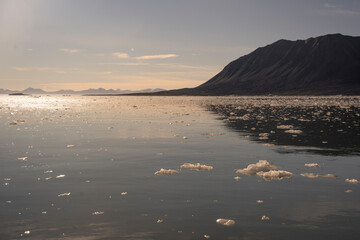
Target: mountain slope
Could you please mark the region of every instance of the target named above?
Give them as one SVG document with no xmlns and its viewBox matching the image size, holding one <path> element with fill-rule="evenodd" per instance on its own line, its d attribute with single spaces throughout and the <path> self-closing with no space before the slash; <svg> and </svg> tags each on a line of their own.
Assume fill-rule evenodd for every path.
<svg viewBox="0 0 360 240">
<path fill-rule="evenodd" d="M 182 89 L 164 92 L 163 95 L 169 94 L 174 95 L 186 94 L 193 95 L 227 95 L 231 94 L 246 95 L 279 94 L 285 95 L 304 94 L 322 95 L 333 94 L 360 94 L 360 37 L 344 36 L 340 34 L 332 34 L 304 40 L 291 41 L 287 40 L 280 40 L 267 46 L 259 48 L 247 55 L 243 56 L 227 65 L 222 71 L 205 83 L 195 88 L 189 89 Z"/>
<path fill-rule="evenodd" d="M 303 93 L 326 94 L 360 94 L 360 37 L 355 37 L 345 36 L 338 34 L 333 34 L 305 40 L 292 41 L 280 40 L 270 45 L 258 49 L 248 55 L 242 57 L 232 62 L 224 68 L 225 69 L 205 83 L 196 88 L 197 91 L 206 92 L 217 94 L 252 94 Z"/>
</svg>

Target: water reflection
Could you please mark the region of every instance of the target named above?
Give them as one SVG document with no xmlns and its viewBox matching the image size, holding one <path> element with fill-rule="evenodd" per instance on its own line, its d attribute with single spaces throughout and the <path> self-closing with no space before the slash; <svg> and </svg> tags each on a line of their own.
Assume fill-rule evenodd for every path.
<svg viewBox="0 0 360 240">
<path fill-rule="evenodd" d="M 308 132 L 330 128 L 343 129 L 335 133 L 339 138 L 346 131 L 358 132 L 359 98 L 330 97 L 326 98 L 228 97 L 93 97 L 71 96 L 0 96 L 0 239 L 208 239 L 327 239 L 345 239 L 360 234 L 358 227 L 360 210 L 358 184 L 349 183 L 346 179 L 358 178 L 358 156 L 352 155 L 358 151 L 356 144 L 349 140 L 351 154 L 344 156 L 334 156 L 314 154 L 299 154 L 289 149 L 300 151 L 304 149 L 327 150 L 321 146 L 309 144 L 304 147 L 275 148 L 289 153 L 280 154 L 272 149 L 238 136 L 233 127 L 226 128 L 224 122 L 219 120 L 217 113 L 222 113 L 227 125 L 248 123 L 240 129 L 253 140 L 261 143 L 274 144 L 276 138 L 297 142 L 305 136 L 312 137 Z M 247 168 L 262 159 L 277 166 L 277 170 L 285 170 L 293 174 L 279 180 L 267 181 L 257 174 L 241 175 L 234 170 Z M 305 178 L 301 173 L 311 173 L 323 176 L 334 173 L 335 178 Z M 178 174 L 166 175 L 155 175 L 161 168 L 175 170 Z M 232 226 L 224 226 L 216 222 L 219 218 L 235 220 Z M 319 140 L 332 144 L 330 133 Z M 320 166 L 314 169 L 304 165 L 316 162 Z M 317 128 L 307 124 L 319 122 Z M 306 105 L 313 110 L 307 115 Z M 263 216 L 268 216 L 270 220 L 262 221 Z M 333 150 L 339 151 L 335 144 Z"/>
<path fill-rule="evenodd" d="M 308 152 L 313 154 L 336 155 L 344 155 L 351 154 L 360 155 L 360 105 L 359 98 L 301 98 L 297 97 L 289 98 L 284 101 L 284 97 L 280 98 L 273 97 L 271 98 L 259 98 L 245 99 L 234 104 L 209 105 L 207 109 L 221 115 L 228 127 L 240 132 L 251 140 L 271 146 L 273 144 L 283 146 L 291 146 L 312 147 L 310 148 L 294 149 L 290 150 L 286 149 L 276 149 L 280 153 Z"/>
</svg>

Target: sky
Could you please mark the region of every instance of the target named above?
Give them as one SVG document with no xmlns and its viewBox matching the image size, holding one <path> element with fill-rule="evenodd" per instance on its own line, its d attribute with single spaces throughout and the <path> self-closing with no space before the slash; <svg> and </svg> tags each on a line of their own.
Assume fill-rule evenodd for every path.
<svg viewBox="0 0 360 240">
<path fill-rule="evenodd" d="M 198 86 L 211 78 L 230 62 L 259 48 L 281 39 L 295 40 L 335 33 L 360 37 L 360 0 L 215 0 L 43 0 L 0 0 L 0 88 L 16 90 L 20 90 L 30 87 L 53 91 L 63 89 L 83 90 L 88 88 L 125 89 L 135 90 L 149 88 L 173 89 Z"/>
</svg>

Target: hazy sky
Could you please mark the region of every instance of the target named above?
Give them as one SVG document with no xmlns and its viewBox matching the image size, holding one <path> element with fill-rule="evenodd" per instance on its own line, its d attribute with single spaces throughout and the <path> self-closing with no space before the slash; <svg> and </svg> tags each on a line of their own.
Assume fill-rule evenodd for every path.
<svg viewBox="0 0 360 240">
<path fill-rule="evenodd" d="M 208 80 L 231 61 L 256 49 L 280 39 L 297 40 L 332 33 L 339 33 L 356 36 L 360 36 L 360 0 L 243 0 L 127 0 L 4 0 L 0 0 L 0 88 L 17 89 L 21 90 L 30 86 L 47 90 L 70 89 L 78 90 L 97 87 L 128 89 L 159 88 L 169 89 L 196 86 Z"/>
</svg>

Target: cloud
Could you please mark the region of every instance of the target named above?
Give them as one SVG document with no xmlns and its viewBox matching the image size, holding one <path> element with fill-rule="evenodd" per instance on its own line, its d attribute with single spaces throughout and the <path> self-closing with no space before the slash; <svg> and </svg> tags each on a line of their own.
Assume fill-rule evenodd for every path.
<svg viewBox="0 0 360 240">
<path fill-rule="evenodd" d="M 113 65 L 128 66 L 140 66 L 149 65 L 149 63 L 137 62 L 115 62 L 113 63 L 98 63 L 101 65 Z"/>
<path fill-rule="evenodd" d="M 332 4 L 326 3 L 322 6 L 324 6 L 325 10 L 322 12 L 326 14 L 340 15 L 351 16 L 355 16 L 360 15 L 360 11 L 348 10 L 338 6 Z"/>
<path fill-rule="evenodd" d="M 83 50 L 77 49 L 70 49 L 66 48 L 62 48 L 58 50 L 60 51 L 70 53 L 78 53 L 82 51 Z"/>
<path fill-rule="evenodd" d="M 324 6 L 326 8 L 338 8 L 336 6 L 328 3 L 325 3 Z"/>
<path fill-rule="evenodd" d="M 127 59 L 131 57 L 126 53 L 118 52 L 114 52 L 112 55 L 117 58 L 123 59 Z"/>
<path fill-rule="evenodd" d="M 180 55 L 174 54 L 164 54 L 152 55 L 148 55 L 136 57 L 130 57 L 129 54 L 121 52 L 116 52 L 112 53 L 112 55 L 117 58 L 124 59 L 128 59 L 145 60 L 163 59 L 172 58 L 174 58 L 179 56 Z"/>
<path fill-rule="evenodd" d="M 147 60 L 160 59 L 164 59 L 178 57 L 180 56 L 176 54 L 160 54 L 158 55 L 149 55 L 137 57 L 134 57 L 134 59 L 143 60 Z"/>
<path fill-rule="evenodd" d="M 28 71 L 37 72 L 51 72 L 60 74 L 64 74 L 70 71 L 74 72 L 75 71 L 79 71 L 79 69 L 75 68 L 66 68 L 48 67 L 40 67 L 34 66 L 36 67 L 13 67 L 13 69 L 19 72 L 24 72 Z"/>
</svg>

